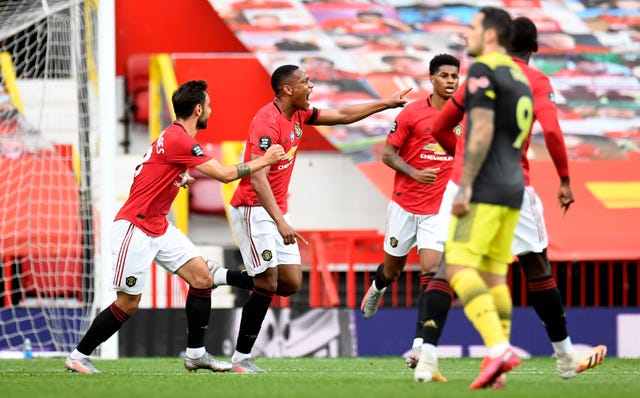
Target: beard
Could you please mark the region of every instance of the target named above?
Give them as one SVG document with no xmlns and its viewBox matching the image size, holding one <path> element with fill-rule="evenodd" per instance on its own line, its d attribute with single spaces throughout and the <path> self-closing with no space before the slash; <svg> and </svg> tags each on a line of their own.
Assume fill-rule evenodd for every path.
<svg viewBox="0 0 640 398">
<path fill-rule="evenodd" d="M 208 118 L 204 119 L 203 118 L 199 118 L 197 121 L 196 127 L 198 130 L 202 129 L 206 129 L 208 120 Z"/>
</svg>

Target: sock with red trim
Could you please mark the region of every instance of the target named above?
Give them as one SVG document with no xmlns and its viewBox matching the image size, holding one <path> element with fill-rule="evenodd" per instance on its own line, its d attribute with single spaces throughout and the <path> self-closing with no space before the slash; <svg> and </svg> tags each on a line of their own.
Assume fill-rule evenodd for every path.
<svg viewBox="0 0 640 398">
<path fill-rule="evenodd" d="M 374 278 L 374 284 L 375 288 L 379 291 L 387 287 L 390 283 L 385 277 L 383 272 L 384 264 L 382 263 L 377 267 L 376 272 Z"/>
<path fill-rule="evenodd" d="M 247 302 L 244 306 L 242 312 L 242 316 L 236 346 L 236 351 L 245 354 L 250 354 L 260 331 L 262 324 L 274 295 L 276 291 L 272 291 L 254 287 L 252 293 Z"/>
<path fill-rule="evenodd" d="M 187 348 L 199 348 L 204 347 L 204 341 L 205 335 L 209 322 L 211 310 L 211 289 L 199 289 L 190 287 L 188 293 L 185 307 L 187 319 Z"/>
<path fill-rule="evenodd" d="M 421 321 L 425 319 L 426 315 L 425 313 L 426 309 L 426 303 L 425 305 L 426 295 L 426 290 L 435 273 L 432 272 L 428 273 L 422 273 L 420 277 L 420 293 L 418 299 L 418 316 L 416 324 L 415 335 L 416 339 L 421 337 L 422 322 Z M 422 342 L 419 343 L 422 344 Z"/>
<path fill-rule="evenodd" d="M 113 302 L 110 306 L 99 313 L 93 321 L 90 327 L 77 346 L 77 350 L 81 353 L 88 356 L 103 342 L 109 338 L 119 330 L 125 322 L 129 319 L 129 315 L 123 311 Z"/>
<path fill-rule="evenodd" d="M 555 281 L 552 276 L 545 276 L 545 277 L 529 280 L 527 284 L 529 292 L 530 301 L 539 317 L 543 323 L 551 342 L 557 342 L 565 340 L 569 336 L 567 328 L 566 316 L 561 296 Z"/>
<path fill-rule="evenodd" d="M 425 308 L 424 317 L 420 323 L 421 327 L 420 329 L 422 338 L 424 343 L 437 346 L 443 329 L 453 300 L 454 294 L 453 290 L 446 279 L 438 278 L 433 278 L 427 287 L 425 295 Z"/>
</svg>

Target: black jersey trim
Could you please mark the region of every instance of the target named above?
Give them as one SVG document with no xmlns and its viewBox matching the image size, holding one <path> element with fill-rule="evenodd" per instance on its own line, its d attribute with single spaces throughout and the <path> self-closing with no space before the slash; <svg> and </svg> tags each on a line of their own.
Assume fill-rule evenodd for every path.
<svg viewBox="0 0 640 398">
<path fill-rule="evenodd" d="M 451 97 L 450 100 L 459 110 L 464 112 L 465 111 L 464 106 L 458 103 L 454 97 Z"/>
<path fill-rule="evenodd" d="M 313 107 L 312 109 L 312 113 L 310 117 L 305 123 L 306 124 L 310 125 L 314 123 L 316 120 L 319 112 L 317 108 Z"/>
</svg>

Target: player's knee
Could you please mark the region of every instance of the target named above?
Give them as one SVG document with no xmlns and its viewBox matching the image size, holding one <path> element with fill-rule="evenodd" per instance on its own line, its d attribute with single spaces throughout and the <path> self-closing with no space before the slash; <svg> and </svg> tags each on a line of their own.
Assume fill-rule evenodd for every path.
<svg viewBox="0 0 640 398">
<path fill-rule="evenodd" d="M 131 295 L 122 293 L 117 296 L 115 303 L 117 307 L 130 316 L 134 314 L 138 308 L 141 299 L 141 295 Z"/>
<path fill-rule="evenodd" d="M 386 264 L 383 268 L 379 268 L 376 272 L 381 274 L 387 282 L 391 283 L 399 278 L 405 266 L 399 266 L 395 265 L 390 266 L 386 266 Z"/>
<path fill-rule="evenodd" d="M 279 296 L 286 297 L 290 296 L 296 293 L 300 290 L 301 286 L 301 281 L 288 281 L 286 282 L 282 282 L 278 284 L 277 293 Z"/>
<path fill-rule="evenodd" d="M 206 267 L 200 272 L 197 272 L 194 276 L 190 284 L 191 287 L 199 289 L 205 289 L 210 288 L 213 284 L 213 277 Z"/>
<path fill-rule="evenodd" d="M 544 277 L 549 276 L 552 274 L 543 267 L 537 266 L 523 266 L 521 267 L 528 280 L 538 279 Z"/>
<path fill-rule="evenodd" d="M 420 264 L 421 273 L 436 273 L 439 269 L 439 263 L 427 263 L 423 264 Z"/>
<path fill-rule="evenodd" d="M 277 293 L 279 296 L 286 297 L 290 296 L 296 293 L 300 290 L 300 286 L 293 286 L 295 287 L 280 288 L 280 286 L 277 290 Z"/>
<path fill-rule="evenodd" d="M 519 262 L 522 270 L 528 280 L 534 279 L 538 279 L 543 277 L 550 276 L 552 272 L 550 263 L 546 259 L 545 253 L 538 253 L 531 252 L 518 256 Z"/>
<path fill-rule="evenodd" d="M 254 277 L 253 282 L 255 287 L 268 291 L 278 291 L 280 285 L 277 278 L 271 277 L 264 277 L 262 274 L 258 277 Z"/>
</svg>

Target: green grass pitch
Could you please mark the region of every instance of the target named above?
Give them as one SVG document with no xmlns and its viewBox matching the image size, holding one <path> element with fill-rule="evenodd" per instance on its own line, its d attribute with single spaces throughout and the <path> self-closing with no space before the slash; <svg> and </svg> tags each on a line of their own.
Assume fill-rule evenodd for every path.
<svg viewBox="0 0 640 398">
<path fill-rule="evenodd" d="M 210 398 L 261 397 L 278 398 L 282 397 L 319 398 L 358 397 L 374 398 L 443 397 L 481 397 L 485 396 L 575 398 L 597 397 L 610 398 L 640 397 L 640 360 L 608 358 L 599 367 L 587 371 L 570 380 L 560 379 L 555 372 L 555 360 L 551 358 L 532 358 L 524 360 L 520 367 L 509 373 L 506 389 L 501 391 L 487 390 L 468 391 L 468 385 L 478 374 L 479 359 L 440 359 L 440 369 L 449 381 L 445 383 L 418 383 L 413 380 L 413 371 L 404 367 L 404 359 L 397 357 L 361 357 L 357 358 L 284 358 L 278 359 L 258 358 L 255 363 L 265 370 L 266 374 L 216 374 L 203 370 L 193 373 L 186 372 L 179 358 L 123 358 L 116 360 L 96 360 L 95 364 L 103 373 L 96 375 L 69 374 L 64 372 L 62 358 L 38 358 L 30 360 L 0 360 L 0 396 L 10 398 L 33 397 L 89 398 L 94 397 L 124 398 L 129 397 L 206 397 Z"/>
</svg>

